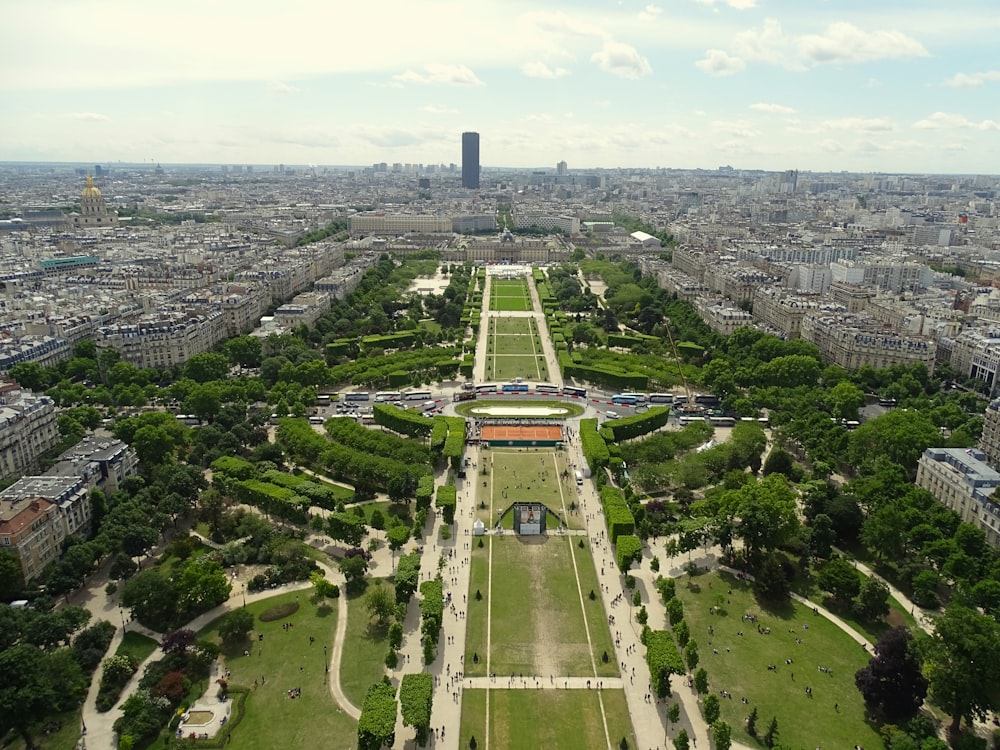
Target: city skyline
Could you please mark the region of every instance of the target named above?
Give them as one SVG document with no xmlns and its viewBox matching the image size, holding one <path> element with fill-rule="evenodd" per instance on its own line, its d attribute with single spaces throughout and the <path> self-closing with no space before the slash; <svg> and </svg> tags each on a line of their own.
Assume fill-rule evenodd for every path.
<svg viewBox="0 0 1000 750">
<path fill-rule="evenodd" d="M 340 9 L 293 0 L 280 6 L 255 2 L 173 3 L 168 14 L 156 6 L 99 0 L 80 5 L 59 0 L 15 1 L 7 6 L 12 35 L 0 71 L 1 161 L 21 161 L 297 164 L 452 163 L 462 160 L 456 132 L 477 131 L 486 149 L 485 168 L 553 166 L 564 159 L 572 169 L 624 167 L 712 168 L 725 164 L 746 169 L 879 172 L 1000 173 L 1000 123 L 990 109 L 1000 83 L 1000 67 L 991 51 L 1000 20 L 987 1 L 965 0 L 954 4 L 826 2 L 805 9 L 790 0 L 678 0 L 655 2 L 506 3 L 400 2 Z"/>
</svg>

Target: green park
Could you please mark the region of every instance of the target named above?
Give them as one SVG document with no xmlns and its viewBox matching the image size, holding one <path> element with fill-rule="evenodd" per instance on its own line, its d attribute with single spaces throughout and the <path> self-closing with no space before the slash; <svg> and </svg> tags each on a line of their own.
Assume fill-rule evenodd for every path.
<svg viewBox="0 0 1000 750">
<path fill-rule="evenodd" d="M 944 366 L 842 369 L 825 362 L 814 345 L 743 327 L 724 337 L 706 327 L 691 304 L 668 293 L 628 261 L 591 258 L 509 280 L 427 250 L 401 259 L 381 256 L 354 290 L 312 325 L 265 339 L 242 334 L 173 368 L 142 369 L 89 341 L 78 342 L 65 363 L 15 365 L 11 377 L 59 403 L 62 451 L 96 428 L 134 448 L 139 472 L 89 496 L 95 518 L 89 535 L 69 537 L 42 576 L 25 583 L 6 549 L 0 552 L 4 600 L 29 599 L 31 607 L 2 609 L 0 718 L 4 747 L 69 749 L 86 743 L 126 749 L 324 747 L 374 749 L 385 746 L 628 748 L 644 747 L 847 748 L 982 750 L 996 741 L 989 721 L 1000 706 L 1000 557 L 981 532 L 915 484 L 918 461 L 927 447 L 973 448 L 981 432 L 985 396 Z M 735 426 L 720 431 L 693 412 L 683 427 L 663 405 L 604 422 L 580 399 L 496 397 L 451 402 L 478 364 L 489 382 L 549 380 L 542 344 L 553 347 L 561 378 L 595 390 L 712 393 Z M 415 387 L 431 390 L 443 414 L 376 402 L 366 420 L 349 417 L 345 395 Z M 479 426 L 569 430 L 559 447 L 491 447 L 469 438 Z M 545 506 L 545 533 L 514 524 L 513 504 Z M 217 709 L 228 713 L 208 738 L 192 727 Z M 410 291 L 431 275 L 447 280 L 444 293 Z M 902 408 L 872 409 L 878 398 Z"/>
</svg>

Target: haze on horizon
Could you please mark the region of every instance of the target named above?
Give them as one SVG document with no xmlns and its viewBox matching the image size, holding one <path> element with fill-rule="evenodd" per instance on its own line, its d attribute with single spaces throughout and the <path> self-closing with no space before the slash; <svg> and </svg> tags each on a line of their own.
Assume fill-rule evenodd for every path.
<svg viewBox="0 0 1000 750">
<path fill-rule="evenodd" d="M 386 0 L 344 8 L 338 3 L 178 0 L 167 5 L 106 0 L 11 0 L 5 5 L 8 34 L 0 67 L 0 161 L 25 161 L 295 164 L 459 163 L 463 129 L 481 132 L 481 162 L 486 166 L 535 167 L 566 160 L 571 168 L 616 167 L 736 168 L 1000 174 L 1000 122 L 993 106 L 1000 92 L 1000 64 L 994 52 L 1000 17 L 989 0 L 959 0 L 955 3 L 762 0 L 560 0 L 544 3 Z"/>
</svg>

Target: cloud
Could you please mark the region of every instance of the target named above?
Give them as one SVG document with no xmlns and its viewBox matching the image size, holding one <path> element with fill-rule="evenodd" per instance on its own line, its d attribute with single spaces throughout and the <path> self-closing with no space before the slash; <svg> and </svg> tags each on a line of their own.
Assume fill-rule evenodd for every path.
<svg viewBox="0 0 1000 750">
<path fill-rule="evenodd" d="M 957 73 L 943 85 L 954 88 L 970 88 L 982 86 L 986 82 L 995 82 L 1000 81 L 1000 71 L 993 70 L 969 74 L 961 73 Z"/>
<path fill-rule="evenodd" d="M 897 59 L 929 56 L 927 50 L 916 40 L 899 31 L 893 30 L 883 30 L 867 31 L 846 22 L 840 22 L 829 25 L 824 33 L 819 35 L 803 35 L 797 39 L 796 45 L 801 56 L 814 64 L 834 62 L 858 63 L 884 59 Z"/>
<path fill-rule="evenodd" d="M 635 79 L 651 73 L 652 69 L 647 59 L 640 54 L 634 47 L 625 43 L 607 39 L 600 50 L 591 55 L 591 61 L 596 63 L 605 72 L 611 73 L 627 79 Z"/>
<path fill-rule="evenodd" d="M 111 118 L 103 114 L 92 112 L 70 112 L 63 115 L 66 119 L 81 121 L 104 122 L 110 122 Z"/>
<path fill-rule="evenodd" d="M 899 59 L 929 56 L 927 50 L 916 40 L 897 30 L 865 30 L 845 22 L 832 23 L 820 34 L 791 35 L 786 33 L 776 19 L 767 19 L 762 26 L 746 30 L 736 35 L 733 42 L 733 51 L 742 58 L 781 66 L 791 70 L 803 71 L 812 66 L 830 63 L 855 64 L 885 59 Z"/>
<path fill-rule="evenodd" d="M 522 15 L 521 19 L 529 25 L 544 33 L 568 36 L 606 38 L 610 38 L 608 32 L 600 26 L 569 15 L 561 11 L 534 11 Z"/>
<path fill-rule="evenodd" d="M 393 76 L 394 80 L 406 83 L 433 84 L 443 84 L 463 86 L 480 86 L 485 85 L 471 69 L 463 65 L 451 65 L 439 63 L 428 63 L 423 66 L 424 73 L 408 70 L 403 73 Z"/>
<path fill-rule="evenodd" d="M 435 105 L 425 105 L 422 109 L 426 112 L 433 114 L 457 114 L 458 110 L 449 108 L 439 107 Z"/>
<path fill-rule="evenodd" d="M 571 72 L 567 69 L 559 67 L 554 69 L 550 68 L 543 62 L 526 62 L 521 67 L 521 73 L 528 77 L 534 78 L 553 79 L 563 77 Z"/>
<path fill-rule="evenodd" d="M 746 66 L 744 61 L 738 57 L 731 56 L 723 50 L 715 49 L 708 49 L 705 58 L 696 62 L 695 65 L 704 72 L 710 75 L 717 76 L 725 76 L 732 75 L 743 70 Z"/>
<path fill-rule="evenodd" d="M 651 21 L 657 18 L 663 12 L 661 8 L 653 4 L 648 4 L 638 15 L 639 19 L 643 21 Z"/>
<path fill-rule="evenodd" d="M 696 0 L 694 1 L 704 5 L 715 6 L 717 1 L 734 9 L 741 10 L 750 9 L 756 7 L 756 0 Z"/>
<path fill-rule="evenodd" d="M 797 111 L 793 108 L 775 103 L 765 103 L 761 102 L 750 105 L 749 108 L 758 111 L 773 114 L 791 115 Z"/>
<path fill-rule="evenodd" d="M 827 120 L 820 123 L 820 127 L 825 130 L 845 130 L 871 132 L 881 132 L 892 131 L 896 129 L 894 124 L 890 121 L 884 118 L 874 118 L 846 117 Z"/>
<path fill-rule="evenodd" d="M 299 89 L 283 82 L 275 80 L 268 83 L 268 89 L 271 93 L 279 95 L 285 95 L 298 93 Z"/>
<path fill-rule="evenodd" d="M 1000 122 L 993 120 L 972 121 L 962 115 L 938 111 L 934 113 L 927 118 L 916 122 L 913 127 L 918 129 L 931 130 L 954 129 L 970 129 L 984 131 L 1000 130 Z"/>
<path fill-rule="evenodd" d="M 363 139 L 379 147 L 386 148 L 410 147 L 426 143 L 436 137 L 427 133 L 397 128 L 388 128 L 380 131 L 374 130 L 368 130 L 360 135 Z"/>
</svg>

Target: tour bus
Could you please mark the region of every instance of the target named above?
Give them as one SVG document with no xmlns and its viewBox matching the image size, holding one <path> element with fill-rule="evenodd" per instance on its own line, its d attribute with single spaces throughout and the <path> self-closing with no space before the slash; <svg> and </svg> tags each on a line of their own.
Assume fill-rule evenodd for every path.
<svg viewBox="0 0 1000 750">
<path fill-rule="evenodd" d="M 575 481 L 578 486 L 582 486 L 583 482 L 583 475 L 578 469 L 575 473 Z"/>
<path fill-rule="evenodd" d="M 731 427 L 735 425 L 736 418 L 724 416 L 712 416 L 708 419 L 713 426 L 726 427 Z"/>
<path fill-rule="evenodd" d="M 563 386 L 563 394 L 574 397 L 585 398 L 587 394 L 587 389 L 573 386 Z"/>
<path fill-rule="evenodd" d="M 321 407 L 330 405 L 332 401 L 330 394 L 318 394 L 316 401 L 316 405 Z"/>
<path fill-rule="evenodd" d="M 502 392 L 507 393 L 527 393 L 529 389 L 528 383 L 507 383 L 502 385 Z"/>
<path fill-rule="evenodd" d="M 191 415 L 180 414 L 176 415 L 176 419 L 182 423 L 189 426 L 201 426 L 201 420 L 197 416 Z"/>
<path fill-rule="evenodd" d="M 624 393 L 619 395 L 630 397 L 634 397 L 637 403 L 644 403 L 647 399 L 647 395 L 640 393 Z"/>
<path fill-rule="evenodd" d="M 344 401 L 370 401 L 370 394 L 367 392 L 349 392 L 344 394 Z"/>
<path fill-rule="evenodd" d="M 612 396 L 611 402 L 612 404 L 621 405 L 634 406 L 639 402 L 635 394 L 616 394 Z"/>
<path fill-rule="evenodd" d="M 654 403 L 660 403 L 673 404 L 673 394 L 669 393 L 654 393 L 649 395 L 649 402 Z"/>
<path fill-rule="evenodd" d="M 705 422 L 705 417 L 701 415 L 681 415 L 679 418 L 679 422 L 682 427 L 698 422 Z"/>
<path fill-rule="evenodd" d="M 498 390 L 496 384 L 479 384 L 475 386 L 475 391 L 478 393 L 494 393 Z"/>
<path fill-rule="evenodd" d="M 375 393 L 375 402 L 391 402 L 401 400 L 402 396 L 401 392 L 397 391 L 384 391 Z"/>
<path fill-rule="evenodd" d="M 549 394 L 558 393 L 559 390 L 557 386 L 550 384 L 544 383 L 540 383 L 535 385 L 535 391 L 538 393 L 545 393 Z"/>
<path fill-rule="evenodd" d="M 713 394 L 701 394 L 695 396 L 694 399 L 695 403 L 703 406 L 714 407 L 719 405 L 721 400 L 719 397 Z"/>
<path fill-rule="evenodd" d="M 322 417 L 318 416 L 311 416 L 307 419 L 311 424 L 318 425 L 322 425 L 324 421 Z"/>
<path fill-rule="evenodd" d="M 431 399 L 434 395 L 429 391 L 411 391 L 404 394 L 403 397 L 406 400 L 424 400 Z"/>
<path fill-rule="evenodd" d="M 471 401 L 477 399 L 477 393 L 473 392 L 457 392 L 453 394 L 453 402 Z"/>
</svg>

